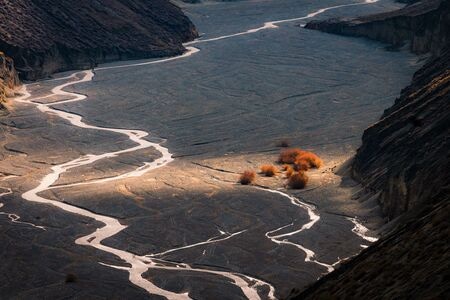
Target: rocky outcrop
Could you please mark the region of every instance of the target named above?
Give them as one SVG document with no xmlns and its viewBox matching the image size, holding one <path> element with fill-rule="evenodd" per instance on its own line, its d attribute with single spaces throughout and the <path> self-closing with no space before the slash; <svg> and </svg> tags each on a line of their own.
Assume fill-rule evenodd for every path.
<svg viewBox="0 0 450 300">
<path fill-rule="evenodd" d="M 0 110 L 4 108 L 3 103 L 5 102 L 7 97 L 13 96 L 14 92 L 14 88 L 19 85 L 19 81 L 17 73 L 14 67 L 13 59 L 6 57 L 4 53 L 0 51 Z"/>
<path fill-rule="evenodd" d="M 433 56 L 414 76 L 411 85 L 403 90 L 393 106 L 385 111 L 380 121 L 373 125 L 365 131 L 361 148 L 357 152 L 352 167 L 353 176 L 364 185 L 367 191 L 379 195 L 379 202 L 388 220 L 397 219 L 389 226 L 391 230 L 376 243 L 301 293 L 294 290 L 292 299 L 450 299 L 448 284 L 450 276 L 450 247 L 447 241 L 450 231 L 450 152 L 450 45 L 448 37 L 450 11 L 449 6 L 450 1 L 437 1 L 417 2 L 400 11 L 339 22 L 335 20 L 311 23 L 308 27 L 344 34 L 370 37 L 395 44 L 399 41 L 410 40 L 412 50 L 419 53 L 431 51 Z M 422 13 L 417 7 L 423 7 Z"/>
<path fill-rule="evenodd" d="M 307 24 L 305 28 L 321 30 L 327 32 L 345 35 L 365 37 L 391 44 L 398 47 L 402 46 L 406 43 L 410 43 L 410 48 L 412 52 L 419 54 L 431 52 L 435 55 L 438 55 L 445 45 L 449 42 L 450 36 L 450 1 L 446 0 L 423 0 L 407 6 L 404 8 L 396 11 L 351 19 L 334 19 L 323 21 L 314 21 Z"/>
<path fill-rule="evenodd" d="M 356 156 L 353 165 L 353 176 L 373 192 L 380 193 L 379 201 L 384 213 L 390 220 L 426 202 L 436 203 L 450 198 L 450 177 L 448 173 L 450 166 L 450 52 L 447 48 L 439 57 L 433 59 L 415 74 L 412 84 L 402 91 L 401 96 L 392 107 L 386 110 L 381 120 L 366 130 L 363 136 L 363 143 Z"/>
<path fill-rule="evenodd" d="M 197 33 L 193 25 L 177 6 L 166 0 L 13 0 L 0 0 L 0 48 L 13 58 L 21 78 L 31 80 L 42 78 L 59 71 L 89 68 L 99 63 L 117 60 L 156 57 L 181 54 L 184 50 L 182 43 L 196 37 Z"/>
<path fill-rule="evenodd" d="M 380 203 L 386 215 L 390 218 L 399 217 L 393 230 L 359 255 L 299 294 L 295 289 L 291 299 L 449 299 L 448 279 L 450 275 L 450 247 L 447 240 L 450 235 L 450 177 L 448 173 L 450 165 L 450 52 L 448 48 L 442 51 L 442 55 L 431 60 L 415 74 L 412 84 L 403 91 L 401 96 L 392 107 L 386 110 L 381 120 L 365 131 L 363 139 L 363 145 L 358 151 L 353 164 L 353 175 L 368 188 L 380 195 Z"/>
<path fill-rule="evenodd" d="M 440 201 L 442 196 L 441 190 L 449 185 L 450 178 L 446 176 L 450 161 L 448 156 L 450 127 L 450 50 L 450 0 L 433 0 L 417 2 L 397 11 L 358 18 L 351 20 L 335 20 L 309 23 L 306 27 L 348 35 L 365 36 L 394 44 L 410 40 L 412 50 L 419 53 L 431 52 L 433 58 L 420 70 L 415 74 L 412 84 L 401 92 L 401 96 L 392 107 L 386 110 L 381 120 L 365 131 L 362 146 L 358 151 L 353 164 L 353 176 L 370 191 L 380 194 L 379 201 L 386 216 L 390 220 L 398 216 L 425 201 L 433 202 Z"/>
</svg>

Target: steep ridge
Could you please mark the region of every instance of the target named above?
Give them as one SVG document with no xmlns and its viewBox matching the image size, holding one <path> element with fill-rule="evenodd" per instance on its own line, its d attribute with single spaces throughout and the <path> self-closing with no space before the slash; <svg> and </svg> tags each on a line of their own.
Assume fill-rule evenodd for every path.
<svg viewBox="0 0 450 300">
<path fill-rule="evenodd" d="M 353 176 L 371 190 L 376 193 L 380 193 L 379 201 L 384 213 L 389 220 L 393 219 L 425 202 L 437 202 L 449 199 L 450 179 L 448 175 L 450 164 L 449 152 L 450 144 L 450 52 L 448 47 L 441 56 L 433 59 L 429 62 L 415 74 L 412 84 L 405 89 L 392 107 L 386 110 L 381 120 L 366 130 L 363 137 L 363 144 L 358 151 L 353 164 Z"/>
<path fill-rule="evenodd" d="M 56 72 L 73 69 L 88 69 L 100 63 L 117 60 L 169 56 L 181 54 L 185 49 L 181 44 L 198 36 L 194 26 L 178 7 L 166 0 L 94 0 L 18 0 L 12 1 L 0 0 L 0 48 L 14 59 L 20 78 L 33 80 L 44 77 Z"/>
<path fill-rule="evenodd" d="M 352 20 L 335 20 L 309 23 L 307 27 L 336 33 L 370 37 L 396 45 L 401 41 L 411 43 L 411 50 L 417 53 L 431 52 L 432 57 L 426 65 L 416 73 L 410 86 L 403 90 L 400 97 L 391 108 L 387 109 L 379 122 L 367 129 L 363 137 L 363 145 L 358 151 L 353 164 L 353 176 L 373 193 L 380 193 L 379 201 L 386 216 L 389 220 L 399 216 L 423 201 L 438 201 L 441 189 L 449 184 L 445 170 L 449 165 L 449 159 L 447 155 L 450 118 L 449 112 L 450 58 L 449 50 L 450 18 L 450 0 L 434 0 L 432 1 L 421 1 L 394 12 L 357 18 Z"/>
<path fill-rule="evenodd" d="M 434 55 L 438 55 L 446 43 L 448 43 L 450 35 L 450 15 L 449 13 L 450 1 L 446 0 L 425 0 L 409 5 L 402 9 L 391 12 L 360 17 L 352 19 L 333 19 L 322 21 L 314 21 L 307 24 L 305 28 L 322 30 L 326 32 L 345 35 L 366 37 L 372 39 L 391 44 L 396 47 L 403 46 L 406 42 L 410 43 L 410 48 L 412 52 L 419 54 L 427 53 L 431 51 Z"/>
<path fill-rule="evenodd" d="M 380 121 L 373 125 L 365 131 L 361 148 L 357 152 L 352 167 L 352 175 L 361 182 L 368 192 L 379 196 L 379 202 L 388 220 L 397 219 L 392 224 L 391 231 L 372 246 L 334 272 L 323 278 L 303 292 L 293 291 L 293 299 L 447 299 L 450 295 L 448 280 L 450 274 L 449 245 L 446 240 L 450 234 L 449 218 L 450 210 L 450 179 L 448 175 L 450 164 L 450 138 L 450 46 L 448 40 L 449 1 L 442 1 L 432 14 L 441 17 L 432 21 L 428 19 L 431 12 L 427 10 L 410 20 L 411 24 L 421 21 L 423 26 L 430 29 L 423 32 L 422 40 L 433 40 L 428 50 L 433 54 L 429 60 L 414 76 L 411 85 L 404 89 L 394 105 L 385 111 Z M 326 22 L 316 23 L 309 27 L 332 32 L 335 28 L 358 28 L 355 21 L 344 21 L 339 25 L 337 20 Z M 384 25 L 378 16 L 360 17 L 359 19 L 374 20 L 375 26 L 368 22 L 362 25 L 368 36 L 376 36 L 376 31 Z M 384 26 L 391 29 L 394 37 L 397 28 L 389 18 Z M 401 19 L 401 11 L 390 13 Z M 359 36 L 361 31 L 355 29 L 354 34 Z M 339 33 L 351 34 L 345 29 Z M 415 35 L 409 36 L 414 41 Z M 403 32 L 401 25 L 398 31 Z"/>
<path fill-rule="evenodd" d="M 7 97 L 13 96 L 13 89 L 20 84 L 18 78 L 17 73 L 14 67 L 14 64 L 11 58 L 6 57 L 4 53 L 0 51 L 0 110 L 4 108 L 3 104 L 6 100 Z"/>
</svg>

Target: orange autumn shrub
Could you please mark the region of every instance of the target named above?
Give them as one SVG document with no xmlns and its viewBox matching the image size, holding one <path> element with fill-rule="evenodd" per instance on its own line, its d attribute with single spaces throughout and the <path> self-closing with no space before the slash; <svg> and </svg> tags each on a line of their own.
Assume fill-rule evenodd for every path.
<svg viewBox="0 0 450 300">
<path fill-rule="evenodd" d="M 295 173 L 294 170 L 294 168 L 292 166 L 288 165 L 287 166 L 285 170 L 286 172 L 286 177 L 289 178 Z"/>
<path fill-rule="evenodd" d="M 276 175 L 277 171 L 278 171 L 276 167 L 272 165 L 262 165 L 260 169 L 262 174 L 263 174 L 268 177 L 272 177 Z"/>
<path fill-rule="evenodd" d="M 290 148 L 292 149 L 287 149 L 282 151 L 279 156 L 279 160 L 278 158 L 279 163 L 292 164 L 294 164 L 298 157 L 306 151 L 296 148 Z"/>
<path fill-rule="evenodd" d="M 289 178 L 288 182 L 288 186 L 292 189 L 304 189 L 308 181 L 308 176 L 303 172 L 299 172 L 295 174 L 294 174 Z"/>
<path fill-rule="evenodd" d="M 243 185 L 248 185 L 254 182 L 256 175 L 254 171 L 248 170 L 246 171 L 245 171 L 240 175 L 239 182 Z"/>
<path fill-rule="evenodd" d="M 311 166 L 310 165 L 309 161 L 308 161 L 301 156 L 295 161 L 294 165 L 294 169 L 297 171 L 308 171 Z"/>
<path fill-rule="evenodd" d="M 298 161 L 302 161 L 305 163 L 307 163 L 309 168 L 319 168 L 323 165 L 323 161 L 315 154 L 311 152 L 307 151 L 305 151 L 300 155 L 299 155 L 297 159 Z"/>
</svg>

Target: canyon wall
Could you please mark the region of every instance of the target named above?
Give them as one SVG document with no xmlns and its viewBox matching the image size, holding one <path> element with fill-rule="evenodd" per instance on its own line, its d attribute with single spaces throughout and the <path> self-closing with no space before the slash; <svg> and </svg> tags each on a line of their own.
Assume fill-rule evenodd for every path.
<svg viewBox="0 0 450 300">
<path fill-rule="evenodd" d="M 390 218 L 398 217 L 393 230 L 359 255 L 352 259 L 299 294 L 299 290 L 293 290 L 293 299 L 449 299 L 448 279 L 450 275 L 450 246 L 447 240 L 450 235 L 450 138 L 450 51 L 447 47 L 440 56 L 432 59 L 415 74 L 412 84 L 403 91 L 401 96 L 392 107 L 386 110 L 382 119 L 364 132 L 362 147 L 358 150 L 353 166 L 353 175 L 364 184 L 380 194 L 380 203 L 386 215 Z"/>
<path fill-rule="evenodd" d="M 370 190 L 379 194 L 379 202 L 386 217 L 390 220 L 399 216 L 425 202 L 435 203 L 449 198 L 450 194 L 450 155 L 450 48 L 446 48 L 438 57 L 432 59 L 416 73 L 410 86 L 403 90 L 400 97 L 391 108 L 386 110 L 381 120 L 364 131 L 362 147 L 358 149 L 353 165 L 353 176 Z"/>
<path fill-rule="evenodd" d="M 355 157 L 352 168 L 352 174 L 368 191 L 379 195 L 379 202 L 388 220 L 396 219 L 391 225 L 389 231 L 378 241 L 354 258 L 342 264 L 340 268 L 321 279 L 304 291 L 293 290 L 291 299 L 450 299 L 448 284 L 450 276 L 450 247 L 447 241 L 450 231 L 450 87 L 449 0 L 439 1 L 420 1 L 396 12 L 341 21 L 336 20 L 309 23 L 308 27 L 347 35 L 364 36 L 395 44 L 400 40 L 410 42 L 412 50 L 418 53 L 430 52 L 431 56 L 426 64 L 415 74 L 411 84 L 403 90 L 393 106 L 387 109 L 380 120 L 365 131 L 362 144 Z M 416 11 L 415 17 L 411 12 L 411 7 Z M 422 41 L 429 41 L 428 46 Z"/>
<path fill-rule="evenodd" d="M 370 192 L 379 194 L 379 201 L 385 215 L 389 221 L 425 201 L 435 202 L 446 196 L 441 192 L 448 186 L 450 180 L 446 170 L 450 167 L 448 151 L 449 147 L 450 101 L 449 87 L 450 83 L 450 56 L 449 52 L 450 20 L 450 0 L 417 2 L 397 11 L 341 21 L 337 19 L 308 23 L 307 28 L 348 35 L 363 36 L 394 44 L 401 42 L 410 42 L 412 51 L 419 53 L 430 52 L 432 56 L 426 65 L 416 73 L 410 86 L 404 89 L 394 105 L 385 111 L 380 121 L 368 128 L 363 135 L 363 144 L 357 152 L 353 165 L 353 177 L 363 184 Z"/>
<path fill-rule="evenodd" d="M 14 89 L 19 85 L 19 81 L 17 73 L 14 67 L 13 60 L 5 55 L 4 53 L 0 51 L 0 110 L 4 108 L 3 104 L 6 100 L 6 98 L 14 95 Z"/>
<path fill-rule="evenodd" d="M 419 54 L 431 52 L 435 55 L 439 55 L 439 53 L 449 41 L 450 33 L 450 15 L 448 14 L 450 2 L 446 0 L 423 0 L 407 6 L 404 8 L 396 11 L 350 19 L 334 19 L 322 21 L 314 21 L 307 24 L 306 28 L 322 30 L 326 32 L 344 35 L 364 37 L 391 44 L 398 47 L 408 43 L 412 52 Z"/>
<path fill-rule="evenodd" d="M 184 51 L 183 42 L 193 39 L 197 36 L 195 27 L 179 8 L 167 0 L 13 0 L 0 0 L 0 49 L 13 58 L 20 77 L 27 80 L 34 80 L 48 76 L 53 73 L 66 70 L 91 68 L 97 64 L 117 60 L 145 58 L 177 55 Z"/>
</svg>

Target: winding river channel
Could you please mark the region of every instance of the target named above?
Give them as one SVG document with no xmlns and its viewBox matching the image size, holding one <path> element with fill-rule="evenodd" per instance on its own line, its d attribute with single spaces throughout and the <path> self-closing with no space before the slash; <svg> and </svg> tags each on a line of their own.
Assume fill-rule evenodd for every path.
<svg viewBox="0 0 450 300">
<path fill-rule="evenodd" d="M 179 56 L 156 60 L 104 65 L 90 71 L 78 71 L 67 76 L 47 81 L 46 84 L 57 84 L 48 95 L 35 96 L 28 92 L 28 85 L 23 85 L 21 96 L 16 98 L 16 102 L 36 106 L 42 113 L 61 118 L 77 128 L 110 132 L 126 136 L 134 145 L 120 150 L 98 154 L 87 154 L 67 162 L 53 166 L 50 173 L 41 178 L 39 185 L 21 195 L 23 199 L 32 202 L 52 205 L 67 212 L 93 219 L 103 224 L 93 232 L 79 238 L 74 242 L 79 245 L 89 246 L 116 256 L 125 262 L 127 266 L 102 263 L 103 265 L 128 272 L 130 282 L 151 294 L 173 299 L 192 299 L 187 292 L 176 292 L 162 288 L 142 275 L 149 270 L 154 270 L 210 274 L 223 277 L 236 287 L 249 299 L 277 299 L 276 287 L 271 283 L 254 275 L 194 265 L 181 261 L 174 261 L 164 258 L 169 254 L 206 245 L 216 244 L 236 238 L 246 233 L 246 229 L 230 232 L 219 229 L 216 235 L 201 241 L 143 255 L 138 255 L 132 252 L 105 245 L 103 241 L 118 234 L 127 228 L 116 218 L 64 202 L 41 196 L 47 191 L 56 189 L 60 190 L 73 187 L 98 185 L 127 178 L 138 178 L 149 172 L 156 172 L 176 160 L 170 150 L 171 137 L 154 142 L 151 132 L 141 130 L 90 125 L 89 118 L 59 107 L 90 100 L 88 96 L 70 91 L 73 86 L 91 82 L 97 74 L 103 74 L 123 69 L 159 65 L 181 60 L 188 60 L 202 54 L 201 45 L 258 33 L 265 31 L 283 30 L 280 26 L 287 23 L 307 21 L 324 13 L 337 9 L 344 9 L 357 6 L 369 6 L 378 0 L 366 0 L 368 1 L 335 5 L 314 10 L 304 16 L 268 21 L 259 27 L 213 37 L 202 38 L 185 44 L 186 52 Z M 293 247 L 304 254 L 304 261 L 315 264 L 322 269 L 323 274 L 333 271 L 342 258 L 333 263 L 322 262 L 313 250 L 297 241 L 289 240 L 293 236 L 306 232 L 321 222 L 321 215 L 316 207 L 282 189 L 263 188 L 255 186 L 254 189 L 263 193 L 268 193 L 289 203 L 293 208 L 303 210 L 309 220 L 301 225 L 289 221 L 281 226 L 275 226 L 270 230 L 265 232 L 265 237 L 274 244 L 285 247 Z M 70 170 L 91 165 L 99 161 L 142 150 L 149 148 L 155 149 L 160 155 L 151 161 L 144 162 L 133 170 L 127 171 L 118 175 L 74 183 L 56 184 L 62 175 Z M 356 218 L 346 218 L 355 225 L 351 231 L 367 243 L 375 242 L 376 238 L 367 235 L 368 229 Z M 7 215 L 12 222 L 20 222 L 18 215 L 1 212 Z M 64 100 L 46 103 L 41 100 L 56 96 Z M 40 230 L 45 230 L 45 227 L 23 222 Z M 8 195 L 12 191 L 0 192 L 0 197 Z M 0 210 L 4 206 L 0 202 Z"/>
</svg>

